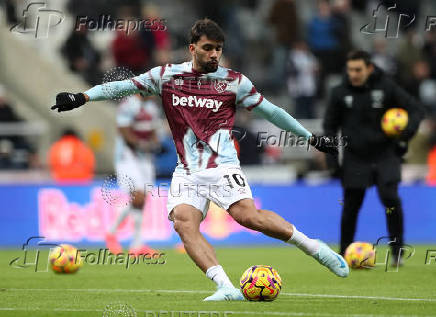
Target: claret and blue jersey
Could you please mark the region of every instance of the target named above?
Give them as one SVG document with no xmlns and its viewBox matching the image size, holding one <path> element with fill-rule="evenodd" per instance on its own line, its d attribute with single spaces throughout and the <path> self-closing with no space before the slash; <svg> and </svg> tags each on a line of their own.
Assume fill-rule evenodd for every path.
<svg viewBox="0 0 436 317">
<path fill-rule="evenodd" d="M 210 73 L 201 73 L 194 70 L 191 61 L 179 64 L 172 64 L 156 67 L 145 73 L 127 80 L 109 83 L 111 92 L 127 94 L 140 93 L 144 95 L 157 95 L 161 97 L 164 110 L 172 132 L 179 159 L 178 170 L 190 173 L 225 164 L 239 165 L 237 154 L 231 134 L 237 107 L 241 107 L 250 110 L 258 108 L 263 109 L 259 113 L 275 124 L 299 135 L 309 137 L 310 133 L 306 130 L 293 118 L 284 111 L 266 100 L 255 88 L 251 81 L 241 73 L 219 66 L 216 72 Z M 108 89 L 103 89 L 101 84 L 85 92 L 89 96 L 91 101 L 102 100 L 111 98 L 107 94 Z"/>
</svg>

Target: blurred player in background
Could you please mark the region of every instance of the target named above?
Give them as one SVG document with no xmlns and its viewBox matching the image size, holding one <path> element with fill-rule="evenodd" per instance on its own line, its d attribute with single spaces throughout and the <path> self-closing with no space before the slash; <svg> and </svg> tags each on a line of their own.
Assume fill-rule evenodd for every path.
<svg viewBox="0 0 436 317">
<path fill-rule="evenodd" d="M 240 165 L 231 133 L 237 108 L 251 110 L 286 131 L 294 132 L 307 145 L 311 145 L 321 151 L 337 155 L 337 148 L 331 138 L 315 136 L 285 111 L 265 99 L 255 88 L 251 81 L 241 73 L 219 66 L 224 40 L 224 33 L 216 23 L 207 18 L 196 22 L 190 31 L 189 50 L 193 61 L 177 64 L 172 64 L 156 67 L 141 75 L 127 80 L 111 82 L 104 84 L 115 94 L 132 94 L 140 92 L 149 95 L 159 95 L 171 129 L 179 158 L 179 162 L 173 174 L 167 205 L 169 219 L 174 222 L 174 228 L 181 238 L 188 254 L 196 264 L 217 286 L 217 291 L 204 300 L 211 301 L 240 300 L 244 299 L 239 289 L 234 287 L 224 270 L 219 264 L 214 250 L 200 231 L 200 224 L 207 214 L 210 201 L 229 212 L 233 219 L 243 226 L 296 246 L 340 277 L 348 277 L 349 269 L 344 259 L 319 240 L 309 238 L 277 214 L 268 210 L 257 209 L 253 201 L 251 191 Z M 104 100 L 111 98 L 101 84 L 83 93 L 74 94 L 66 92 L 57 94 L 53 110 L 68 111 L 81 106 L 88 101 Z"/>
<path fill-rule="evenodd" d="M 407 143 L 416 132 L 423 117 L 423 108 L 415 99 L 395 83 L 371 62 L 370 55 L 364 51 L 355 51 L 349 53 L 346 66 L 346 75 L 343 83 L 333 89 L 331 93 L 331 98 L 324 119 L 324 131 L 326 135 L 334 136 L 340 131 L 347 139 L 341 168 L 338 161 L 328 162 L 337 170 L 342 182 L 344 197 L 341 225 L 341 245 L 340 254 L 344 254 L 346 249 L 353 241 L 356 228 L 358 212 L 362 204 L 366 189 L 375 183 L 380 199 L 386 210 L 387 223 L 391 241 L 391 245 L 394 263 L 398 264 L 400 260 L 400 249 L 403 244 L 403 213 L 401 201 L 398 192 L 398 185 L 401 180 L 401 158 L 407 151 Z M 381 129 L 381 118 L 388 108 L 403 107 L 408 113 L 408 125 L 398 138 L 387 137 Z"/>
<path fill-rule="evenodd" d="M 153 154 L 160 150 L 160 145 L 157 133 L 157 129 L 159 122 L 159 110 L 154 97 L 144 97 L 138 94 L 122 99 L 119 105 L 116 119 L 119 133 L 116 141 L 115 158 L 115 166 L 118 182 L 121 188 L 129 194 L 131 199 L 131 204 L 122 210 L 111 227 L 106 237 L 107 246 L 112 253 L 117 254 L 123 251 L 116 237 L 116 231 L 125 218 L 130 214 L 133 218 L 134 222 L 134 234 L 129 253 L 137 255 L 139 254 L 154 253 L 152 249 L 142 243 L 141 234 L 142 223 L 144 206 L 146 198 L 146 188 L 150 186 L 154 186 L 155 178 L 155 170 L 153 160 Z M 133 189 L 128 186 L 133 183 Z"/>
</svg>

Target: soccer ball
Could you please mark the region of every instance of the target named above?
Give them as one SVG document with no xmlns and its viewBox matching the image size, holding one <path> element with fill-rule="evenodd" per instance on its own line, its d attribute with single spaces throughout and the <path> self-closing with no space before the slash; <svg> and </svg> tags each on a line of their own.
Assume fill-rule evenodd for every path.
<svg viewBox="0 0 436 317">
<path fill-rule="evenodd" d="M 371 243 L 363 242 L 354 242 L 348 246 L 345 252 L 345 259 L 351 268 L 356 269 L 367 268 L 375 266 L 375 251 L 373 246 Z"/>
<path fill-rule="evenodd" d="M 75 273 L 83 264 L 82 260 L 78 251 L 75 247 L 67 244 L 61 244 L 51 251 L 49 255 L 49 259 L 50 265 L 52 270 L 58 273 Z"/>
<path fill-rule="evenodd" d="M 408 123 L 408 115 L 407 111 L 401 108 L 392 108 L 387 110 L 382 119 L 381 124 L 382 129 L 386 135 L 391 137 L 398 136 L 406 127 Z"/>
<path fill-rule="evenodd" d="M 252 301 L 273 301 L 277 297 L 280 292 L 282 284 L 281 278 L 276 270 L 270 266 L 262 265 L 256 265 L 247 269 L 242 275 L 240 281 L 240 286 L 242 293 L 247 300 Z"/>
</svg>

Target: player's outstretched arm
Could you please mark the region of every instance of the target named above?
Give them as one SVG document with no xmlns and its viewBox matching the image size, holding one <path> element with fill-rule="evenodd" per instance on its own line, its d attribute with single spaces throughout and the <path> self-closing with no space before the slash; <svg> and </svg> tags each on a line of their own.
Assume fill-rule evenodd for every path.
<svg viewBox="0 0 436 317">
<path fill-rule="evenodd" d="M 56 104 L 50 108 L 59 112 L 72 110 L 81 106 L 90 101 L 96 101 L 114 99 L 134 94 L 141 92 L 141 94 L 147 96 L 160 94 L 160 82 L 162 75 L 162 67 L 158 66 L 145 73 L 130 79 L 105 83 L 104 85 L 97 85 L 82 93 L 76 93 L 63 92 L 56 95 Z"/>
<path fill-rule="evenodd" d="M 310 145 L 314 146 L 319 151 L 336 155 L 339 153 L 337 147 L 334 143 L 334 138 L 325 136 L 317 136 L 307 130 L 294 118 L 283 109 L 271 103 L 258 93 L 252 83 L 246 76 L 242 75 L 240 81 L 237 91 L 236 100 L 236 104 L 241 105 L 248 110 L 254 109 L 253 111 L 283 130 L 291 132 L 300 137 L 304 137 Z"/>
<path fill-rule="evenodd" d="M 318 150 L 322 152 L 329 153 L 334 155 L 338 154 L 337 144 L 336 146 L 334 142 L 334 138 L 326 136 L 317 136 L 310 132 L 306 129 L 294 118 L 283 109 L 273 104 L 264 98 L 260 104 L 253 109 L 253 111 L 266 119 L 278 127 L 286 131 L 289 131 L 293 133 L 298 136 L 306 138 L 310 144 Z"/>
<path fill-rule="evenodd" d="M 56 104 L 50 108 L 58 112 L 69 111 L 79 107 L 83 105 L 89 101 L 95 101 L 112 99 L 117 96 L 125 96 L 133 94 L 139 92 L 139 88 L 134 84 L 134 79 L 128 79 L 128 80 L 109 82 L 104 84 L 104 89 L 102 85 L 97 85 L 88 90 L 83 93 L 76 93 L 62 92 L 56 95 Z"/>
</svg>

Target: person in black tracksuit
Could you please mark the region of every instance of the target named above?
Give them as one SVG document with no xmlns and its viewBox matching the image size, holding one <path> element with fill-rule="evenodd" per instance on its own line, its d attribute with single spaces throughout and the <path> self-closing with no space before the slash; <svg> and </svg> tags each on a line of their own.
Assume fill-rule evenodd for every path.
<svg viewBox="0 0 436 317">
<path fill-rule="evenodd" d="M 401 201 L 398 192 L 398 185 L 401 180 L 401 158 L 407 151 L 407 141 L 415 134 L 424 115 L 423 107 L 411 96 L 394 82 L 378 68 L 372 64 L 368 53 L 363 51 L 354 51 L 347 56 L 346 75 L 342 83 L 331 91 L 331 95 L 323 124 L 325 135 L 336 136 L 339 130 L 344 138 L 344 152 L 342 166 L 335 159 L 327 158 L 330 163 L 334 163 L 341 179 L 344 193 L 344 199 L 341 223 L 341 235 L 340 252 L 343 256 L 348 245 L 352 243 L 355 234 L 358 212 L 362 204 L 366 189 L 375 184 L 381 201 L 386 208 L 387 225 L 390 237 L 392 252 L 395 261 L 399 261 L 400 248 L 403 244 L 403 213 Z M 390 108 L 404 108 L 408 113 L 409 119 L 407 127 L 398 138 L 387 137 L 381 129 L 381 121 L 383 114 Z"/>
</svg>

